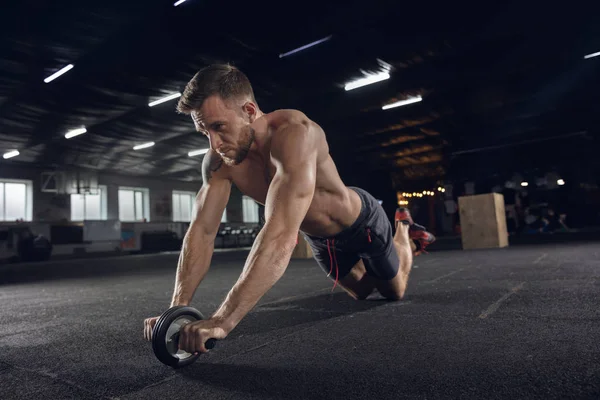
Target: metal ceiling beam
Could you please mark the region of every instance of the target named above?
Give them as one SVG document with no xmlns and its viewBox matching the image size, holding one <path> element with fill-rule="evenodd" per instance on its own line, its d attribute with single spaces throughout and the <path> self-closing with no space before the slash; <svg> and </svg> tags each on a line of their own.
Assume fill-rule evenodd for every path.
<svg viewBox="0 0 600 400">
<path fill-rule="evenodd" d="M 447 144 L 445 140 L 439 137 L 424 137 L 421 139 L 415 140 L 382 147 L 361 152 L 362 153 L 356 155 L 357 159 L 373 157 L 393 157 L 394 154 L 398 154 L 402 157 L 401 153 L 409 153 L 412 151 L 418 151 L 423 148 L 442 148 Z"/>
</svg>

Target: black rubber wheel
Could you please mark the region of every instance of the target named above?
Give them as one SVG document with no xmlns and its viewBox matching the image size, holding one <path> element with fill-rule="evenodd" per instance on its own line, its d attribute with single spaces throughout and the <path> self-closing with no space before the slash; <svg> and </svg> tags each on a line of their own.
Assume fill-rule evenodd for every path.
<svg viewBox="0 0 600 400">
<path fill-rule="evenodd" d="M 204 317 L 199 311 L 192 307 L 186 306 L 175 306 L 164 312 L 158 320 L 153 329 L 152 334 L 152 345 L 155 356 L 163 363 L 174 368 L 180 368 L 194 363 L 201 354 L 195 355 L 182 351 L 178 351 L 178 345 L 179 331 L 181 327 L 188 323 L 204 319 Z M 208 349 L 214 347 L 215 339 L 209 339 L 205 345 Z"/>
</svg>

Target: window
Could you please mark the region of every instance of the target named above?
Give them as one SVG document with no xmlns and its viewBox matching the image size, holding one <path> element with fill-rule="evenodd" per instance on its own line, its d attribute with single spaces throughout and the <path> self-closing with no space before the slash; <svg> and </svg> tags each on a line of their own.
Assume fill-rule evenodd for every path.
<svg viewBox="0 0 600 400">
<path fill-rule="evenodd" d="M 120 187 L 118 191 L 119 211 L 119 220 L 128 222 L 141 221 L 145 220 L 150 221 L 149 208 L 149 190 L 145 188 Z"/>
<path fill-rule="evenodd" d="M 196 195 L 197 194 L 193 192 L 173 191 L 173 221 L 178 222 L 190 222 L 193 215 Z M 227 222 L 227 212 L 225 208 L 221 218 L 221 223 Z"/>
<path fill-rule="evenodd" d="M 225 208 L 222 215 L 221 222 L 222 223 L 226 223 L 227 221 L 227 209 Z"/>
<path fill-rule="evenodd" d="M 192 214 L 194 203 L 195 193 L 189 192 L 174 191 L 172 196 L 173 210 L 173 221 L 178 222 L 187 222 L 191 221 Z"/>
<path fill-rule="evenodd" d="M 243 222 L 248 223 L 259 223 L 259 207 L 257 203 L 251 198 L 247 196 L 243 196 L 242 200 L 243 204 Z"/>
<path fill-rule="evenodd" d="M 71 221 L 96 220 L 107 220 L 107 206 L 106 195 L 107 191 L 106 186 L 100 185 L 98 187 L 98 194 L 71 194 Z"/>
<path fill-rule="evenodd" d="M 0 180 L 0 221 L 15 221 L 18 219 L 22 219 L 28 221 L 32 221 L 32 182 L 30 181 L 3 179 L 5 180 Z"/>
</svg>

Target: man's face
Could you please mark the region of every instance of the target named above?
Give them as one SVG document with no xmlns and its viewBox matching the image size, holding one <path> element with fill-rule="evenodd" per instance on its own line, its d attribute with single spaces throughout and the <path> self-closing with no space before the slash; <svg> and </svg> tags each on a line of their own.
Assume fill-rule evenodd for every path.
<svg viewBox="0 0 600 400">
<path fill-rule="evenodd" d="M 240 164 L 246 157 L 250 149 L 255 137 L 253 128 L 250 126 L 252 118 L 244 104 L 232 99 L 225 102 L 220 97 L 215 95 L 206 99 L 200 110 L 191 113 L 197 131 L 201 132 L 208 137 L 210 143 L 210 147 L 220 155 L 226 165 L 232 166 Z"/>
</svg>

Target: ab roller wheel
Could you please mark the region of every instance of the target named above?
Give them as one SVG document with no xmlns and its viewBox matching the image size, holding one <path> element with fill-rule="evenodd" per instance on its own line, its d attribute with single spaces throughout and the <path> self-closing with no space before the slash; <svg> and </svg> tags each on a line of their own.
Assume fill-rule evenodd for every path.
<svg viewBox="0 0 600 400">
<path fill-rule="evenodd" d="M 201 313 L 193 307 L 185 306 L 176 306 L 169 309 L 160 316 L 153 329 L 152 334 L 152 344 L 153 350 L 157 358 L 163 363 L 174 368 L 179 368 L 184 367 L 193 363 L 197 360 L 201 353 L 195 355 L 178 349 L 180 329 L 187 324 L 196 321 L 205 319 Z M 210 339 L 205 342 L 206 349 L 212 349 L 216 343 L 216 339 Z"/>
</svg>

